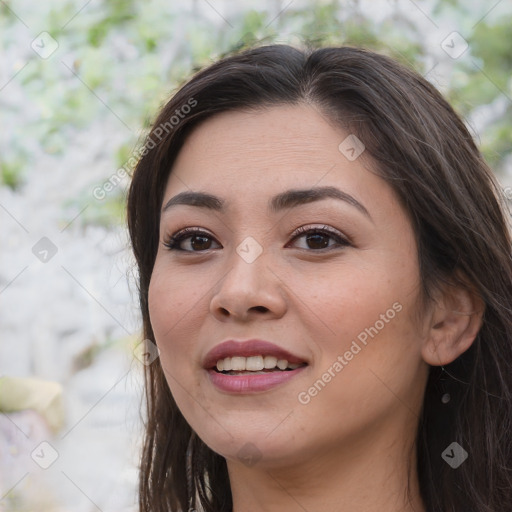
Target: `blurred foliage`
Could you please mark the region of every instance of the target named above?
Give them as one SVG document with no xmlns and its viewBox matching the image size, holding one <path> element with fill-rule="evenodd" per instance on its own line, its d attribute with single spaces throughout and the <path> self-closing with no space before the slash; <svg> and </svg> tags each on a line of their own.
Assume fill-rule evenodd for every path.
<svg viewBox="0 0 512 512">
<path fill-rule="evenodd" d="M 120 351 L 126 353 L 132 353 L 134 348 L 140 341 L 140 337 L 136 335 L 125 336 L 118 338 L 113 338 L 110 333 L 106 333 L 105 338 L 101 341 L 94 338 L 89 345 L 84 348 L 77 354 L 73 358 L 72 367 L 73 365 L 73 372 L 77 372 L 89 367 L 93 364 L 99 354 L 111 349 Z"/>
<path fill-rule="evenodd" d="M 89 4 L 77 14 L 82 5 L 69 0 L 56 7 L 42 7 L 44 16 L 37 25 L 45 27 L 65 50 L 65 58 L 59 57 L 54 60 L 33 59 L 20 76 L 25 94 L 38 116 L 29 120 L 23 137 L 12 138 L 1 158 L 1 183 L 19 191 L 28 175 L 27 169 L 34 165 L 33 149 L 26 139 L 37 140 L 42 151 L 57 158 L 65 152 L 74 151 L 68 146 L 69 134 L 95 126 L 100 131 L 106 122 L 113 122 L 112 111 L 135 131 L 128 133 L 120 123 L 117 127 L 126 139 L 111 149 L 112 172 L 125 163 L 131 151 L 147 130 L 158 109 L 190 74 L 221 56 L 253 45 L 277 42 L 317 46 L 348 44 L 362 46 L 390 55 L 423 73 L 432 50 L 411 16 L 394 1 L 388 2 L 391 7 L 386 18 L 376 20 L 361 8 L 360 1 L 336 0 L 286 4 L 275 2 L 275 11 L 237 8 L 228 19 L 217 16 L 206 3 L 194 2 L 171 6 L 160 0 L 143 3 L 132 0 Z M 454 0 L 437 0 L 431 15 L 437 18 L 458 19 L 470 46 L 470 56 L 453 63 L 453 71 L 445 94 L 457 111 L 467 118 L 477 109 L 487 105 L 503 104 L 482 134 L 481 149 L 491 164 L 499 173 L 512 150 L 512 38 L 512 16 L 498 18 L 488 17 L 476 24 L 474 7 Z M 102 202 L 95 201 L 84 218 L 88 222 L 108 225 L 108 215 L 120 215 L 124 194 L 111 194 Z M 5 1 L 0 6 L 0 28 L 7 42 L 21 23 L 6 6 L 16 10 L 15 2 Z"/>
<path fill-rule="evenodd" d="M 465 36 L 470 48 L 471 58 L 462 60 L 446 95 L 457 111 L 467 118 L 476 110 L 486 105 L 493 107 L 493 118 L 481 135 L 480 148 L 489 164 L 499 173 L 503 173 L 505 160 L 512 156 L 512 37 L 512 14 L 498 17 L 492 15 L 492 11 L 498 4 L 487 6 L 483 13 L 483 17 L 475 20 L 475 13 L 470 3 L 464 4 L 455 0 L 438 0 L 433 14 L 440 15 L 457 16 L 462 27 L 467 27 Z"/>
<path fill-rule="evenodd" d="M 24 162 L 18 157 L 9 161 L 0 161 L 0 175 L 1 183 L 13 190 L 17 190 L 21 186 L 23 178 L 23 174 Z"/>
<path fill-rule="evenodd" d="M 75 217 L 80 212 L 82 212 L 79 217 L 81 224 L 84 228 L 88 225 L 102 226 L 106 228 L 110 228 L 126 224 L 126 211 L 125 207 L 127 183 L 116 185 L 113 192 L 106 193 L 106 197 L 100 200 L 96 200 L 91 201 L 90 189 L 85 189 L 83 193 L 77 197 L 71 198 L 62 205 L 63 215 L 60 223 L 63 230 Z"/>
</svg>

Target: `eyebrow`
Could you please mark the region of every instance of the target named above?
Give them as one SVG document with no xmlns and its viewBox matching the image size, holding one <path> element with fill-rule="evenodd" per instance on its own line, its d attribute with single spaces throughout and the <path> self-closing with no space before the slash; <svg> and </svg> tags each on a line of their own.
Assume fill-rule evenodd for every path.
<svg viewBox="0 0 512 512">
<path fill-rule="evenodd" d="M 337 199 L 345 202 L 357 209 L 366 216 L 371 219 L 369 212 L 359 201 L 349 194 L 333 186 L 324 186 L 305 189 L 291 189 L 281 193 L 271 198 L 268 205 L 269 210 L 273 213 L 277 213 L 285 209 L 296 207 L 305 204 L 330 198 Z M 171 198 L 165 205 L 162 210 L 163 213 L 178 205 L 189 205 L 216 211 L 221 213 L 225 211 L 226 207 L 226 201 L 214 195 L 202 192 L 188 191 L 184 191 Z"/>
</svg>

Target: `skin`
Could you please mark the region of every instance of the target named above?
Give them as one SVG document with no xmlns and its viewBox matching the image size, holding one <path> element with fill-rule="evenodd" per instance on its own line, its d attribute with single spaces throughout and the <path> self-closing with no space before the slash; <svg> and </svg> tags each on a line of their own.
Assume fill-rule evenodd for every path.
<svg viewBox="0 0 512 512">
<path fill-rule="evenodd" d="M 188 137 L 173 167 L 164 194 L 163 205 L 180 191 L 203 191 L 224 198 L 228 209 L 223 213 L 188 205 L 178 205 L 161 214 L 160 242 L 149 290 L 150 316 L 167 382 L 182 414 L 204 442 L 227 460 L 235 511 L 334 511 L 369 512 L 426 511 L 419 495 L 414 452 L 414 440 L 428 372 L 428 364 L 447 364 L 470 346 L 480 325 L 477 317 L 459 313 L 477 309 L 466 292 L 456 290 L 439 295 L 437 305 L 418 315 L 420 282 L 417 250 L 412 225 L 392 189 L 371 170 L 371 161 L 365 153 L 351 162 L 337 148 L 348 135 L 328 122 L 312 105 L 299 105 L 220 114 L 204 122 Z M 234 395 L 216 389 L 201 364 L 207 352 L 218 343 L 230 339 L 258 338 L 271 341 L 308 361 L 306 369 L 289 381 L 267 392 Z M 367 209 L 369 217 L 347 202 L 331 198 L 300 205 L 275 214 L 267 212 L 267 200 L 284 190 L 331 185 L 353 196 Z M 298 400 L 350 347 L 353 340 L 397 303 L 402 308 L 306 405 Z M 320 228 L 327 226 L 350 240 L 350 245 L 337 246 L 334 238 L 323 239 L 331 249 L 320 250 L 303 236 L 294 240 L 294 231 L 301 226 Z M 192 246 L 190 237 L 182 242 L 183 249 L 211 247 L 197 252 L 171 251 L 164 245 L 169 236 L 186 227 L 197 227 L 210 234 L 206 244 Z M 248 264 L 235 250 L 250 235 L 264 250 L 254 262 Z M 249 465 L 239 456 L 240 449 L 255 456 Z"/>
</svg>

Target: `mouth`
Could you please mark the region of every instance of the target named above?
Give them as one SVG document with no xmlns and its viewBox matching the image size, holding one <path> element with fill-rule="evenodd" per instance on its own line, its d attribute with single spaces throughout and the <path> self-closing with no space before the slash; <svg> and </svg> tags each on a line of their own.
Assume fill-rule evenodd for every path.
<svg viewBox="0 0 512 512">
<path fill-rule="evenodd" d="M 261 340 L 253 340 L 241 341 L 229 340 L 214 347 L 207 355 L 204 362 L 204 367 L 207 371 L 211 381 L 219 390 L 230 393 L 245 393 L 266 391 L 287 381 L 302 371 L 308 364 L 306 360 L 272 343 Z"/>
</svg>

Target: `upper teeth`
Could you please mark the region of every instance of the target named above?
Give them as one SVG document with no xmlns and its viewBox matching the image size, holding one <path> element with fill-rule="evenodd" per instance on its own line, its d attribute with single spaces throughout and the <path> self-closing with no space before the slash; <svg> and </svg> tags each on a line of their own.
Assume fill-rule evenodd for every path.
<svg viewBox="0 0 512 512">
<path fill-rule="evenodd" d="M 242 357 L 238 356 L 225 358 L 217 361 L 216 367 L 218 371 L 260 371 L 264 369 L 272 369 L 276 367 L 283 371 L 288 368 L 293 369 L 299 368 L 300 364 L 289 363 L 284 359 L 279 360 L 273 356 L 259 356 Z"/>
</svg>

